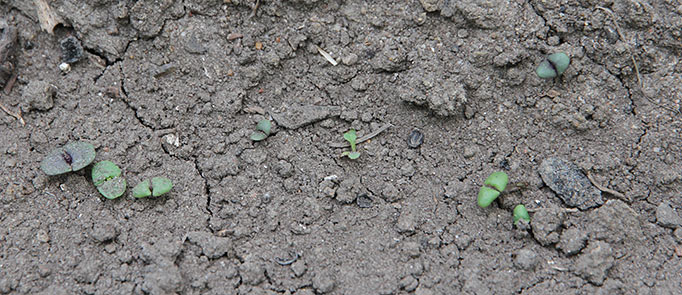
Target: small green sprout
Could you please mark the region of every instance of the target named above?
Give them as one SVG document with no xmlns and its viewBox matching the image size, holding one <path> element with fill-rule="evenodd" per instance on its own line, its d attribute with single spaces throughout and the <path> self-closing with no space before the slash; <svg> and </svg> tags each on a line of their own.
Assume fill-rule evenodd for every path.
<svg viewBox="0 0 682 295">
<path fill-rule="evenodd" d="M 521 219 L 526 220 L 526 221 L 530 222 L 530 217 L 528 213 L 528 212 L 523 204 L 518 204 L 513 210 L 513 223 L 516 224 Z"/>
<path fill-rule="evenodd" d="M 132 191 L 135 198 L 142 198 L 150 196 L 157 197 L 162 195 L 168 192 L 172 189 L 173 185 L 172 181 L 165 177 L 155 177 L 150 180 L 146 180 L 140 183 L 134 187 Z"/>
<path fill-rule="evenodd" d="M 102 161 L 95 164 L 92 169 L 92 179 L 99 192 L 106 198 L 111 199 L 115 199 L 121 196 L 125 191 L 127 185 L 125 179 L 121 175 L 121 170 L 117 165 L 110 161 Z"/>
<path fill-rule="evenodd" d="M 351 159 L 355 159 L 359 158 L 360 154 L 356 149 L 356 143 L 357 137 L 355 129 L 351 129 L 343 135 L 344 139 L 348 141 L 349 142 L 351 147 L 351 151 L 346 151 L 342 153 L 342 156 L 346 156 Z"/>
<path fill-rule="evenodd" d="M 501 193 L 506 188 L 508 181 L 508 177 L 506 173 L 500 171 L 492 173 L 485 181 L 479 192 L 478 197 L 478 205 L 483 208 L 488 207 Z"/>
<path fill-rule="evenodd" d="M 85 142 L 78 141 L 76 142 L 70 142 L 63 147 L 52 150 L 41 162 L 41 169 L 48 175 L 56 175 L 79 170 L 87 166 L 94 160 L 96 153 L 93 145 Z"/>
<path fill-rule="evenodd" d="M 570 63 L 570 59 L 567 54 L 562 52 L 560 53 L 555 53 L 550 55 L 540 63 L 536 70 L 536 73 L 540 78 L 545 79 L 554 78 L 562 75 L 568 67 Z"/>
<path fill-rule="evenodd" d="M 271 124 L 270 120 L 266 119 L 265 119 L 258 121 L 257 127 L 257 131 L 253 132 L 250 137 L 252 141 L 261 141 L 265 139 L 270 135 L 271 129 Z"/>
</svg>

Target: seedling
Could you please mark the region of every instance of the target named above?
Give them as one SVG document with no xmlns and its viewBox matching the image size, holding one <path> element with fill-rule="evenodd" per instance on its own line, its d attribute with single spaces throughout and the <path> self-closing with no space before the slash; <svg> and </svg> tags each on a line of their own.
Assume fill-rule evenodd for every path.
<svg viewBox="0 0 682 295">
<path fill-rule="evenodd" d="M 165 177 L 155 177 L 150 180 L 146 180 L 140 183 L 134 187 L 132 191 L 135 198 L 142 198 L 150 196 L 157 197 L 162 195 L 168 192 L 172 189 L 173 185 L 172 181 Z"/>
<path fill-rule="evenodd" d="M 523 204 L 519 204 L 514 208 L 513 213 L 513 223 L 516 225 L 519 220 L 522 219 L 527 221 L 530 222 L 530 216 L 529 216 L 528 212 Z"/>
<path fill-rule="evenodd" d="M 349 142 L 351 147 L 351 151 L 346 151 L 342 153 L 342 156 L 346 156 L 350 159 L 355 159 L 359 158 L 360 154 L 356 149 L 356 143 L 357 137 L 355 129 L 351 129 L 343 135 L 344 139 L 348 141 Z"/>
<path fill-rule="evenodd" d="M 499 196 L 501 192 L 505 190 L 508 182 L 508 177 L 506 173 L 500 171 L 492 173 L 485 181 L 484 184 L 481 188 L 478 195 L 478 205 L 483 208 L 487 207 Z"/>
<path fill-rule="evenodd" d="M 63 147 L 52 150 L 41 162 L 41 168 L 47 175 L 57 175 L 73 171 L 77 171 L 92 163 L 96 155 L 93 145 L 85 142 L 78 141 L 76 142 L 70 142 Z"/>
<path fill-rule="evenodd" d="M 99 192 L 107 199 L 115 199 L 121 196 L 125 191 L 127 185 L 125 179 L 121 175 L 121 170 L 117 165 L 110 161 L 102 161 L 95 164 L 92 169 L 92 179 Z"/>
<path fill-rule="evenodd" d="M 261 141 L 265 139 L 270 135 L 271 129 L 271 124 L 270 120 L 266 119 L 262 119 L 264 120 L 260 120 L 257 124 L 257 131 L 253 132 L 250 137 L 252 141 Z"/>
<path fill-rule="evenodd" d="M 562 53 L 555 53 L 550 55 L 540 63 L 536 70 L 536 74 L 541 78 L 545 79 L 554 78 L 562 75 L 568 67 L 570 63 L 570 58 L 565 53 L 561 52 Z"/>
</svg>

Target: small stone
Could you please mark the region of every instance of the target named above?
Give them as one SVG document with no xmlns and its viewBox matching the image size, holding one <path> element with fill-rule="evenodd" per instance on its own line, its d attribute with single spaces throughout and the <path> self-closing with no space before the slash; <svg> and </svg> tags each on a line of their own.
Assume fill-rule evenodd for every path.
<svg viewBox="0 0 682 295">
<path fill-rule="evenodd" d="M 110 243 L 106 245 L 105 244 L 104 250 L 108 253 L 110 254 L 115 252 L 116 250 L 116 244 L 114 243 Z"/>
<path fill-rule="evenodd" d="M 36 239 L 41 242 L 46 243 L 50 241 L 50 238 L 48 234 L 45 230 L 41 229 L 39 229 L 36 234 Z"/>
<path fill-rule="evenodd" d="M 60 41 L 60 46 L 62 53 L 62 62 L 65 63 L 70 64 L 74 63 L 78 61 L 82 58 L 83 54 L 83 49 L 79 40 L 73 36 L 70 36 L 65 38 Z"/>
<path fill-rule="evenodd" d="M 302 276 L 307 271 L 307 267 L 304 261 L 300 260 L 298 260 L 292 264 L 291 267 L 292 270 L 295 276 L 298 277 Z"/>
<path fill-rule="evenodd" d="M 433 291 L 430 289 L 421 285 L 415 290 L 415 295 L 433 295 Z"/>
<path fill-rule="evenodd" d="M 114 225 L 109 223 L 95 223 L 90 233 L 91 237 L 98 242 L 104 242 L 112 240 L 118 236 L 118 231 Z"/>
<path fill-rule="evenodd" d="M 563 200 L 565 204 L 571 207 L 576 207 L 583 210 L 598 206 L 604 203 L 600 191 L 592 185 L 590 181 L 580 170 L 576 165 L 557 158 L 547 158 L 540 164 L 539 172 L 544 182 L 557 194 L 559 198 Z"/>
<path fill-rule="evenodd" d="M 360 182 L 359 178 L 354 177 L 350 177 L 343 180 L 339 185 L 339 187 L 336 192 L 336 199 L 343 203 L 349 204 L 355 201 L 360 192 L 359 185 L 360 187 Z"/>
<path fill-rule="evenodd" d="M 356 63 L 357 63 L 358 59 L 359 59 L 357 55 L 355 53 L 351 53 L 347 55 L 343 57 L 342 58 L 342 63 L 346 65 L 352 65 Z"/>
<path fill-rule="evenodd" d="M 673 235 L 675 239 L 677 242 L 682 244 L 682 227 L 680 227 L 675 230 L 674 229 Z"/>
<path fill-rule="evenodd" d="M 415 214 L 408 213 L 410 212 L 403 211 L 399 217 L 398 216 L 397 227 L 399 232 L 402 233 L 412 233 L 415 231 L 416 227 L 416 219 L 414 215 Z"/>
<path fill-rule="evenodd" d="M 591 241 L 588 246 L 578 258 L 575 264 L 575 274 L 580 276 L 590 282 L 596 285 L 601 286 L 606 278 L 608 271 L 614 266 L 614 259 L 611 246 L 607 243 L 602 241 Z"/>
<path fill-rule="evenodd" d="M 475 146 L 470 146 L 472 145 L 464 147 L 462 155 L 465 159 L 473 158 L 471 157 L 475 156 L 477 149 Z"/>
<path fill-rule="evenodd" d="M 560 237 L 558 231 L 562 224 L 565 218 L 565 213 L 563 209 L 555 208 L 541 208 L 536 211 L 531 221 L 532 231 L 535 238 L 541 245 L 545 246 L 559 242 Z"/>
<path fill-rule="evenodd" d="M 557 244 L 556 248 L 562 250 L 565 254 L 569 255 L 573 255 L 579 253 L 585 246 L 588 236 L 587 232 L 575 227 L 571 227 L 571 228 L 564 230 L 561 235 L 559 243 Z"/>
<path fill-rule="evenodd" d="M 423 133 L 416 129 L 409 134 L 407 141 L 408 146 L 411 148 L 415 149 L 417 148 L 423 143 L 424 137 Z"/>
<path fill-rule="evenodd" d="M 334 277 L 330 274 L 321 274 L 317 273 L 313 278 L 313 287 L 316 291 L 317 293 L 322 294 L 328 293 L 332 291 L 335 287 L 335 281 Z"/>
<path fill-rule="evenodd" d="M 41 111 L 46 111 L 50 109 L 54 106 L 54 98 L 58 89 L 55 86 L 43 81 L 37 80 L 31 80 L 26 86 L 22 94 L 22 101 L 28 102 L 30 109 L 35 109 Z"/>
<path fill-rule="evenodd" d="M 373 201 L 371 197 L 370 197 L 366 194 L 361 194 L 361 195 L 357 197 L 356 202 L 359 208 L 371 208 L 373 203 Z"/>
<path fill-rule="evenodd" d="M 537 265 L 539 261 L 536 252 L 530 249 L 521 249 L 515 254 L 514 265 L 518 268 L 524 270 L 534 270 Z"/>
<path fill-rule="evenodd" d="M 412 275 L 408 275 L 403 278 L 399 283 L 399 287 L 404 290 L 408 292 L 411 292 L 415 290 L 418 286 L 419 282 Z"/>
<path fill-rule="evenodd" d="M 668 203 L 664 202 L 659 205 L 656 210 L 656 219 L 658 224 L 664 227 L 675 229 L 676 228 L 682 227 L 682 219 Z"/>
<path fill-rule="evenodd" d="M 420 2 L 424 10 L 428 12 L 433 12 L 439 10 L 440 8 L 443 4 L 443 0 L 420 0 Z"/>
<path fill-rule="evenodd" d="M 71 67 L 70 64 L 66 63 L 60 63 L 59 66 L 60 71 L 61 71 L 65 74 L 69 73 L 71 71 Z"/>
</svg>

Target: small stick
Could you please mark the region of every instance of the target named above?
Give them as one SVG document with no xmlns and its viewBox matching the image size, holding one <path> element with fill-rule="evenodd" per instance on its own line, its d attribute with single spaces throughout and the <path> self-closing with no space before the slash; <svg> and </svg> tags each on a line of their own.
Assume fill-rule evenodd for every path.
<svg viewBox="0 0 682 295">
<path fill-rule="evenodd" d="M 20 121 L 23 127 L 24 125 L 25 127 L 25 122 L 22 116 L 21 111 L 20 109 L 17 114 L 11 111 L 1 103 L 0 102 L 0 107 L 4 112 Z"/>
<path fill-rule="evenodd" d="M 587 177 L 594 186 L 601 191 L 604 192 L 608 193 L 617 197 L 622 200 L 627 202 L 631 202 L 625 195 L 617 191 L 608 188 L 603 186 L 596 182 L 592 176 L 592 174 L 588 171 L 586 174 Z"/>
<path fill-rule="evenodd" d="M 565 212 L 574 213 L 579 212 L 579 209 L 575 208 L 559 208 L 560 210 L 564 210 Z M 532 208 L 526 210 L 530 213 L 533 213 L 538 211 L 542 209 L 548 209 L 546 208 Z"/>
<path fill-rule="evenodd" d="M 359 144 L 372 138 L 375 137 L 392 126 L 394 125 L 387 123 L 381 127 L 374 131 L 356 140 L 356 144 Z M 332 142 L 331 147 L 336 148 L 344 148 L 350 146 L 350 143 L 346 142 L 342 142 L 344 143 L 333 143 Z"/>
<path fill-rule="evenodd" d="M 17 79 L 18 75 L 15 73 L 14 73 L 7 82 L 3 90 L 6 95 L 10 94 L 11 91 Z"/>
<path fill-rule="evenodd" d="M 278 257 L 275 257 L 274 261 L 280 265 L 284 266 L 292 264 L 296 261 L 297 261 L 300 256 L 298 253 L 294 253 L 293 257 L 290 259 L 286 259 Z M 290 254 L 291 256 L 291 253 Z"/>
</svg>

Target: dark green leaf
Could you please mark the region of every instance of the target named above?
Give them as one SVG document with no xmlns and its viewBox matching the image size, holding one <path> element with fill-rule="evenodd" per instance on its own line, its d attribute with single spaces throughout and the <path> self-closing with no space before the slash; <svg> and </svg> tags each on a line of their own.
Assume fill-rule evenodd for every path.
<svg viewBox="0 0 682 295">
<path fill-rule="evenodd" d="M 94 160 L 96 153 L 93 146 L 91 144 L 83 142 L 70 142 L 62 148 L 58 148 L 53 150 L 45 157 L 41 163 L 41 168 L 47 175 L 56 175 L 79 170 L 87 166 Z"/>
<path fill-rule="evenodd" d="M 115 199 L 123 195 L 126 189 L 127 185 L 125 179 L 119 176 L 114 177 L 114 178 L 104 181 L 101 185 L 97 186 L 98 191 L 107 199 Z"/>
</svg>

